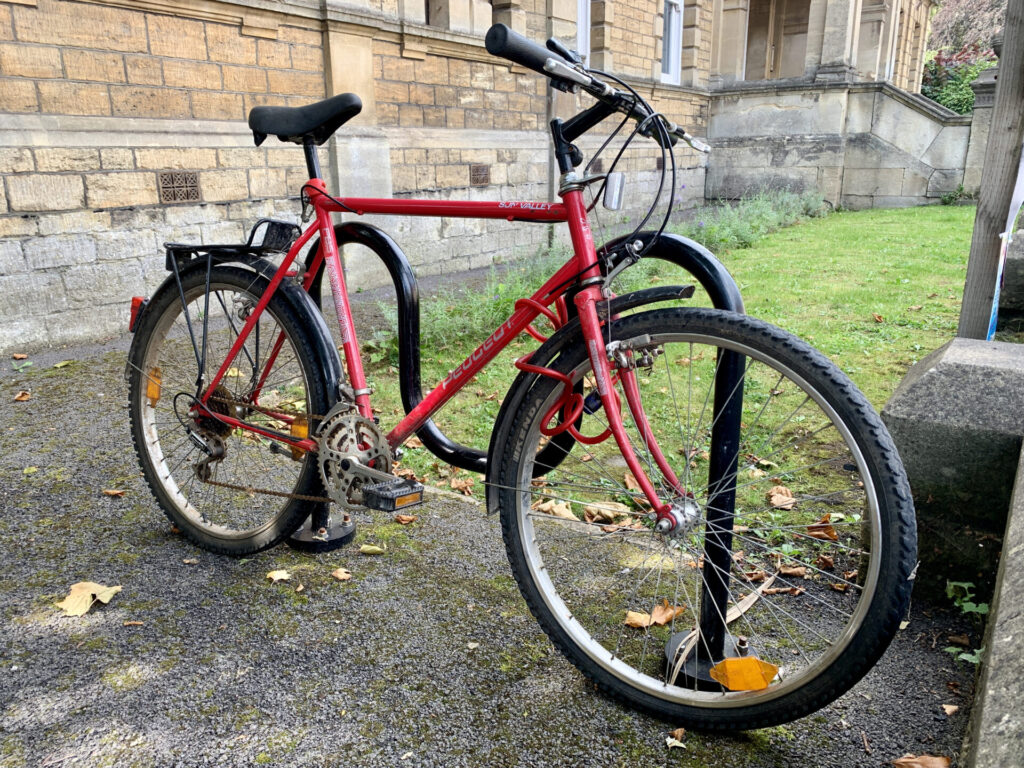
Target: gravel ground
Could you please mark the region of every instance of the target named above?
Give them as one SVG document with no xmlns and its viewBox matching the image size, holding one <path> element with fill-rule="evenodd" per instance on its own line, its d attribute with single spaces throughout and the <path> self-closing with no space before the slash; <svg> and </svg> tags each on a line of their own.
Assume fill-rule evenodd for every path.
<svg viewBox="0 0 1024 768">
<path fill-rule="evenodd" d="M 972 700 L 973 668 L 944 653 L 947 634 L 967 632 L 979 643 L 975 628 L 947 608 L 916 603 L 909 623 L 880 664 L 855 689 L 821 712 L 789 725 L 731 736 L 688 733 L 684 749 L 666 749 L 665 735 L 675 725 L 635 713 L 601 696 L 551 647 L 528 612 L 510 576 L 497 522 L 468 500 L 434 491 L 415 525 L 400 529 L 383 516 L 361 520 L 360 540 L 387 543 L 385 556 L 364 557 L 351 547 L 329 555 L 308 556 L 283 547 L 238 561 L 203 552 L 173 533 L 140 479 L 128 433 L 123 371 L 127 339 L 33 355 L 34 366 L 16 373 L 5 360 L 0 378 L 0 611 L 0 766 L 196 766 L 580 766 L 880 766 L 908 752 L 951 756 L 956 761 Z M 53 604 L 82 579 L 124 587 L 111 603 L 80 618 L 65 617 Z M 264 574 L 282 567 L 293 573 L 291 582 L 270 583 Z M 338 565 L 351 569 L 354 579 L 340 584 L 329 576 Z M 127 490 L 122 499 L 102 495 L 107 487 Z M 29 402 L 12 401 L 20 389 L 32 390 Z M 960 705 L 948 718 L 942 704 Z"/>
</svg>

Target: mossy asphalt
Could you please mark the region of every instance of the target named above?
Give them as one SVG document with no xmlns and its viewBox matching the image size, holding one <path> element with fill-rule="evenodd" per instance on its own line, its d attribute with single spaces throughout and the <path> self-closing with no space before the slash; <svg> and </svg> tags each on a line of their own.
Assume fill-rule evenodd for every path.
<svg viewBox="0 0 1024 768">
<path fill-rule="evenodd" d="M 882 766 L 906 753 L 957 756 L 970 709 L 975 668 L 946 654 L 947 635 L 967 633 L 977 648 L 979 629 L 948 608 L 914 602 L 910 620 L 880 664 L 854 689 L 821 712 L 785 726 L 733 735 L 688 732 L 684 748 L 667 749 L 664 737 L 677 725 L 639 714 L 601 696 L 550 644 L 524 605 L 507 566 L 497 518 L 486 516 L 481 505 L 449 493 L 431 492 L 416 524 L 400 527 L 382 513 L 365 514 L 359 522 L 359 541 L 387 544 L 386 555 L 366 557 L 355 546 L 313 557 L 283 547 L 237 560 L 205 553 L 173 533 L 139 475 L 128 432 L 124 367 L 127 338 L 106 343 L 41 352 L 20 372 L 3 359 L 0 393 L 0 766 L 650 766 Z M 86 580 L 124 587 L 112 601 L 79 618 L 66 617 L 54 605 L 73 583 Z M 293 580 L 271 584 L 267 571 L 288 568 Z M 329 575 L 338 565 L 352 570 L 353 579 L 340 583 Z M 31 400 L 14 402 L 18 390 L 31 391 Z M 103 489 L 124 489 L 124 497 L 104 496 Z M 959 705 L 959 711 L 947 717 L 943 704 Z"/>
</svg>

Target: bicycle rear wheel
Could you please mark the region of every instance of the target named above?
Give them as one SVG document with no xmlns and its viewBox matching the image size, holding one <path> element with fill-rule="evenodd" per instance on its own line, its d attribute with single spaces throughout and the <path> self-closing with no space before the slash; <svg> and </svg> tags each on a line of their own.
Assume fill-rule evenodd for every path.
<svg viewBox="0 0 1024 768">
<path fill-rule="evenodd" d="M 227 415 L 265 429 L 310 436 L 328 407 L 327 386 L 315 364 L 309 341 L 293 309 L 279 293 L 272 298 L 209 401 L 209 411 L 196 409 L 198 369 L 196 346 L 203 354 L 203 328 L 206 332 L 204 385 L 217 372 L 268 283 L 252 271 L 219 265 L 211 270 L 208 303 L 205 269 L 194 270 L 182 276 L 185 311 L 176 285 L 170 281 L 152 298 L 134 338 L 129 365 L 129 408 L 133 441 L 148 485 L 165 513 L 190 540 L 210 551 L 240 556 L 273 546 L 295 530 L 309 513 L 309 501 L 296 496 L 324 497 L 315 457 L 250 431 L 225 425 L 217 415 Z M 212 459 L 196 444 L 195 436 L 222 455 Z"/>
<path fill-rule="evenodd" d="M 634 451 L 661 496 L 679 510 L 682 524 L 667 536 L 656 532 L 648 506 L 612 437 L 592 445 L 577 444 L 563 462 L 534 481 L 537 447 L 552 444 L 543 433 L 557 427 L 563 384 L 541 376 L 514 417 L 507 444 L 499 459 L 499 503 L 507 552 L 522 593 L 540 624 L 565 655 L 606 692 L 672 721 L 700 728 L 755 728 L 792 720 L 816 710 L 849 689 L 877 660 L 893 636 L 908 602 L 916 553 L 915 526 L 908 485 L 894 446 L 879 418 L 858 389 L 825 357 L 789 334 L 760 321 L 721 311 L 672 309 L 647 312 L 620 320 L 608 330 L 610 340 L 632 340 L 634 371 L 618 363 L 616 389 Z M 738 448 L 726 475 L 712 479 L 715 381 L 731 355 L 743 377 L 724 395 L 742 397 Z M 572 346 L 552 365 L 591 392 L 594 386 L 583 342 Z M 591 437 L 606 431 L 604 411 L 583 408 L 579 431 Z M 716 627 L 726 629 L 722 650 L 709 650 L 704 643 Z M 634 374 L 639 392 L 630 409 L 623 381 Z M 723 569 L 711 552 L 721 544 L 728 548 Z M 724 584 L 724 599 L 714 600 L 714 584 Z M 722 490 L 734 485 L 735 502 Z"/>
</svg>

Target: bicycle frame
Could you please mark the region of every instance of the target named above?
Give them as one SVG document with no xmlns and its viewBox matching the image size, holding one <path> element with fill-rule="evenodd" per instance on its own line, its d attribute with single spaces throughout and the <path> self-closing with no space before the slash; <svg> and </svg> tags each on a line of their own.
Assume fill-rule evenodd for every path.
<svg viewBox="0 0 1024 768">
<path fill-rule="evenodd" d="M 600 332 L 601 325 L 594 305 L 604 297 L 601 291 L 602 278 L 581 189 L 567 190 L 561 203 L 526 201 L 444 201 L 415 199 L 331 198 L 321 178 L 313 178 L 305 185 L 317 220 L 296 240 L 271 280 L 267 292 L 262 296 L 236 338 L 229 353 L 207 385 L 201 400 L 205 403 L 226 374 L 272 295 L 285 276 L 298 274 L 292 267 L 297 257 L 313 235 L 319 233 L 321 246 L 316 260 L 305 273 L 303 283 L 307 290 L 322 258 L 328 276 L 341 335 L 349 383 L 354 390 L 356 407 L 361 415 L 372 418 L 372 408 L 333 227 L 331 213 L 382 214 L 418 216 L 442 216 L 568 224 L 574 253 L 531 297 L 517 301 L 512 316 L 505 321 L 386 435 L 390 445 L 397 448 L 523 331 L 543 339 L 530 325 L 542 314 L 554 318 L 553 305 L 562 321 L 566 318 L 565 293 L 578 280 L 583 287 L 574 298 L 609 425 L 634 474 L 655 510 L 664 508 L 631 447 L 622 422 L 618 401 L 613 398 L 612 377 Z M 289 435 L 257 427 L 230 416 L 220 415 L 220 419 L 232 427 L 249 430 L 304 451 L 316 451 L 316 442 L 308 436 Z M 623 372 L 626 396 L 632 416 L 646 437 L 646 420 L 629 372 Z M 652 445 L 658 465 L 674 485 L 679 485 L 666 458 Z M 268 359 L 268 370 L 281 346 L 279 338 Z M 278 414 L 286 424 L 292 420 L 285 414 Z"/>
</svg>

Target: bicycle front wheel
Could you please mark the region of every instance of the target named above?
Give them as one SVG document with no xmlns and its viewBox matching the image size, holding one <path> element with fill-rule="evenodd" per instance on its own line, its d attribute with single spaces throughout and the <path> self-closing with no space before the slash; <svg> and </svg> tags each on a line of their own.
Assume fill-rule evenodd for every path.
<svg viewBox="0 0 1024 768">
<path fill-rule="evenodd" d="M 654 516 L 612 437 L 574 446 L 562 462 L 534 480 L 537 451 L 559 427 L 564 383 L 541 376 L 514 418 L 499 466 L 499 502 L 505 543 L 515 577 L 534 615 L 560 650 L 607 693 L 667 719 L 693 727 L 749 729 L 789 721 L 816 710 L 849 689 L 875 663 L 895 633 L 908 603 L 916 551 L 915 524 L 907 481 L 890 436 L 864 396 L 827 358 L 786 332 L 745 316 L 713 310 L 669 309 L 633 315 L 611 325 L 608 340 L 629 340 L 630 353 L 613 363 L 617 396 L 633 450 L 662 499 L 677 511 L 678 527 L 666 535 L 654 530 Z M 561 356 L 552 367 L 583 383 L 585 398 L 595 386 L 582 342 Z M 594 440 L 607 433 L 606 417 L 593 395 L 576 423 L 581 435 Z M 722 443 L 723 413 L 715 404 L 735 404 L 738 448 Z M 717 391 L 727 365 L 737 366 L 726 391 Z"/>
<path fill-rule="evenodd" d="M 282 296 L 274 295 L 204 408 L 197 406 L 198 380 L 203 390 L 223 362 L 266 287 L 266 280 L 250 271 L 220 265 L 211 270 L 208 295 L 205 270 L 193 270 L 182 277 L 183 304 L 176 285 L 169 283 L 154 296 L 136 333 L 129 362 L 129 408 L 133 441 L 146 479 L 158 503 L 177 528 L 197 545 L 220 554 L 243 555 L 273 546 L 295 530 L 309 513 L 309 500 L 298 497 L 324 496 L 315 456 L 292 449 L 253 430 L 229 427 L 218 416 L 229 416 L 261 429 L 310 436 L 328 405 L 327 388 L 296 313 Z M 199 360 L 204 359 L 204 375 L 199 377 Z M 216 454 L 212 457 L 198 443 L 203 443 Z"/>
</svg>

